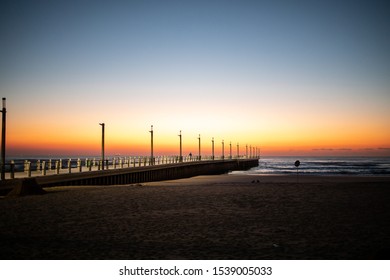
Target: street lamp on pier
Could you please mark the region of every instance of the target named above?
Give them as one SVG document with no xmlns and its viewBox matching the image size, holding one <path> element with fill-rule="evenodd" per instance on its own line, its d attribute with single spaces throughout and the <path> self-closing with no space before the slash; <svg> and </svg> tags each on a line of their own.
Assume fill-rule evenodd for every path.
<svg viewBox="0 0 390 280">
<path fill-rule="evenodd" d="M 2 111 L 1 109 L 2 115 L 2 125 L 1 152 L 1 180 L 5 180 L 5 164 L 6 136 L 6 98 L 2 98 Z"/>
<path fill-rule="evenodd" d="M 199 133 L 198 142 L 198 151 L 199 161 L 201 161 L 201 138 Z"/>
<path fill-rule="evenodd" d="M 212 160 L 214 160 L 214 137 L 212 137 Z"/>
<path fill-rule="evenodd" d="M 104 148 L 105 144 L 105 123 L 100 123 L 98 124 L 102 126 L 102 139 L 101 143 L 102 149 L 101 147 L 102 151 L 101 150 L 102 157 L 102 170 L 104 170 L 105 164 L 105 146 Z"/>
<path fill-rule="evenodd" d="M 183 162 L 182 151 L 182 134 L 180 129 L 180 134 L 178 135 L 180 139 L 180 153 L 179 162 Z"/>
<path fill-rule="evenodd" d="M 222 160 L 224 160 L 224 140 L 222 140 Z"/>
<path fill-rule="evenodd" d="M 151 134 L 151 155 L 150 164 L 153 165 L 154 165 L 154 161 L 153 148 L 153 125 L 151 125 L 151 130 L 149 131 Z"/>
</svg>

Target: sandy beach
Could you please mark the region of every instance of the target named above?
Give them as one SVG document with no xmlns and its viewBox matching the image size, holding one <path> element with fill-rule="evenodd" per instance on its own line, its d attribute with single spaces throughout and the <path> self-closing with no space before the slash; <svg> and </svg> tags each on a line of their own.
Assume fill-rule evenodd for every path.
<svg viewBox="0 0 390 280">
<path fill-rule="evenodd" d="M 298 183 L 295 176 L 226 175 L 202 176 L 186 179 L 120 186 L 58 187 L 46 189 L 48 194 L 13 198 L 1 197 L 0 202 L 0 259 L 390 259 L 390 177 L 321 177 L 301 176 Z"/>
</svg>

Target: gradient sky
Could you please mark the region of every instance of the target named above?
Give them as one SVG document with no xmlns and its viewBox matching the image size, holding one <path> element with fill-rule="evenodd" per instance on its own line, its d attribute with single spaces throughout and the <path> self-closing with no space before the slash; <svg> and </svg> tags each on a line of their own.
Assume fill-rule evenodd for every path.
<svg viewBox="0 0 390 280">
<path fill-rule="evenodd" d="M 390 155 L 390 5 L 386 1 L 122 1 L 2 1 L 0 11 L 0 92 L 7 100 L 7 155 L 87 155 L 100 153 L 101 121 L 106 123 L 106 153 L 129 155 L 149 153 L 150 137 L 150 125 L 154 124 L 155 154 L 178 154 L 179 141 L 178 132 L 182 129 L 184 153 L 197 153 L 197 136 L 201 133 L 203 154 L 211 154 L 211 137 L 215 138 L 217 155 L 224 139 L 227 153 L 230 140 L 234 148 L 239 141 L 242 152 L 246 144 L 259 147 L 264 155 Z"/>
</svg>

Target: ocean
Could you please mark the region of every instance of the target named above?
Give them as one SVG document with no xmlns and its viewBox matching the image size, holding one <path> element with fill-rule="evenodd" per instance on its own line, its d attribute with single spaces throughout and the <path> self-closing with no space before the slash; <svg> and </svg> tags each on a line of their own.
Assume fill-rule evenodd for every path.
<svg viewBox="0 0 390 280">
<path fill-rule="evenodd" d="M 306 175 L 351 175 L 374 176 L 390 176 L 390 157 L 303 157 L 299 158 L 293 157 L 262 157 L 259 161 L 259 166 L 246 171 L 235 171 L 231 173 L 236 174 L 265 175 L 281 175 L 296 174 L 297 170 L 294 164 L 296 160 L 300 160 L 300 165 L 298 169 L 299 174 Z"/>
</svg>

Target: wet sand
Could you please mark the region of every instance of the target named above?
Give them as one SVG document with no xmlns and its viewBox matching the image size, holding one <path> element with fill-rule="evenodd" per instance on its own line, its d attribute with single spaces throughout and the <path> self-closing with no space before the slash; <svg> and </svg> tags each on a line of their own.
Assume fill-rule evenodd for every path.
<svg viewBox="0 0 390 280">
<path fill-rule="evenodd" d="M 60 187 L 46 189 L 48 193 L 44 195 L 0 199 L 0 259 L 390 259 L 390 178 L 366 177 L 311 177 L 301 176 L 298 184 L 296 176 L 271 176 L 219 175 L 215 176 L 202 176 L 180 180 L 145 183 L 141 185 L 118 186 Z"/>
</svg>

